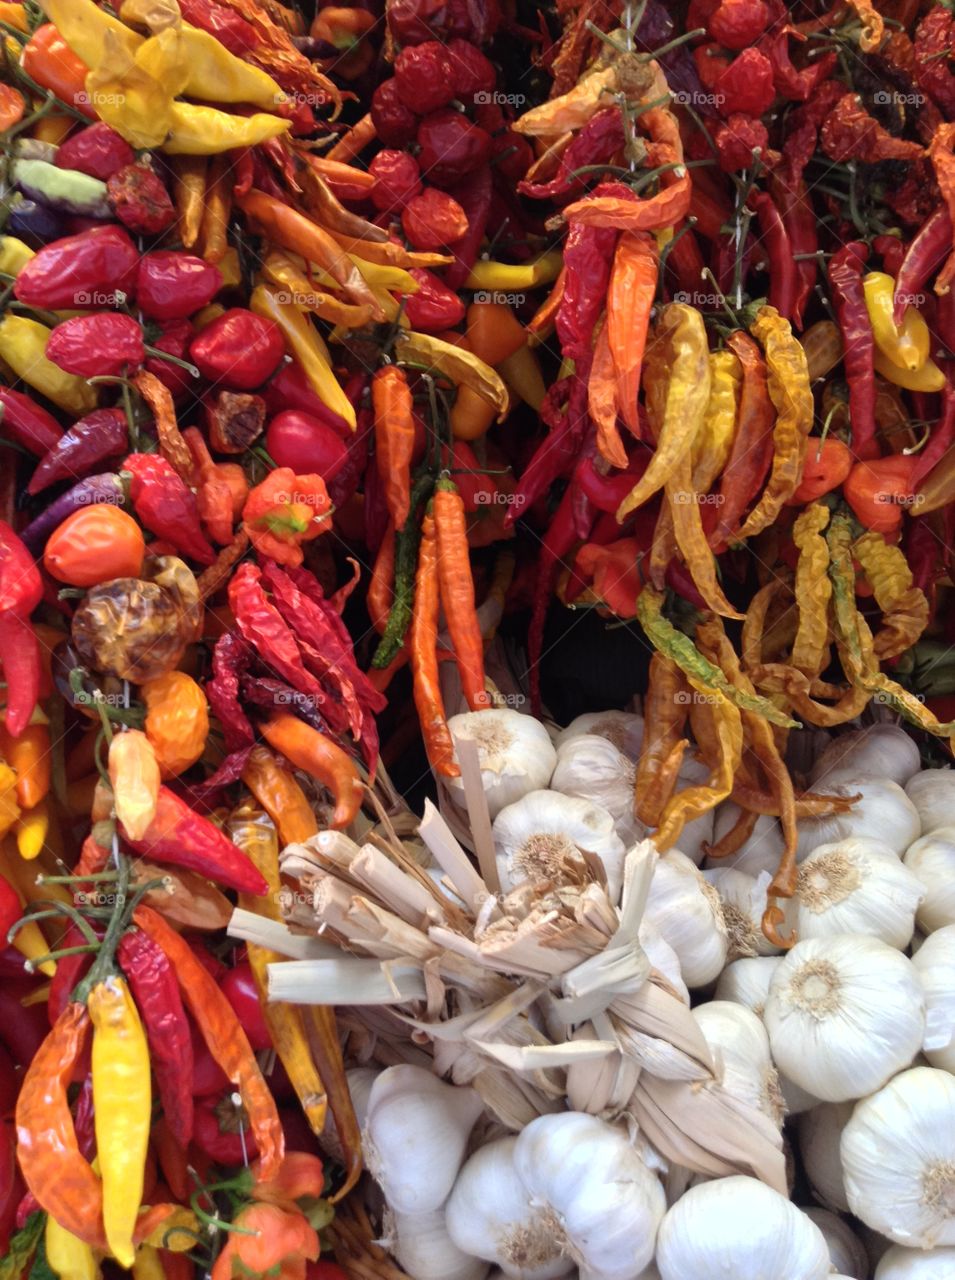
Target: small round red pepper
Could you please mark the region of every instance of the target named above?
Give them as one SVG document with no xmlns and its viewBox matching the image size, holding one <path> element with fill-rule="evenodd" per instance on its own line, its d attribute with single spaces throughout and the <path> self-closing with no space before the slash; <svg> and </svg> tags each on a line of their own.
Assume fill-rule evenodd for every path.
<svg viewBox="0 0 955 1280">
<path fill-rule="evenodd" d="M 742 50 L 756 42 L 766 29 L 770 18 L 769 6 L 762 0 L 722 0 L 707 22 L 707 31 L 712 38 L 727 48 L 735 50 Z"/>
<path fill-rule="evenodd" d="M 775 96 L 772 62 L 760 50 L 751 47 L 743 50 L 717 79 L 713 87 L 717 97 L 716 105 L 721 115 L 726 119 L 737 112 L 757 117 L 767 111 Z"/>
<path fill-rule="evenodd" d="M 450 63 L 452 96 L 470 104 L 478 93 L 488 95 L 495 89 L 497 81 L 496 71 L 492 63 L 473 43 L 462 39 L 453 39 L 447 44 L 446 52 Z"/>
<path fill-rule="evenodd" d="M 138 234 L 153 235 L 165 230 L 176 221 L 176 211 L 165 187 L 158 175 L 146 164 L 130 164 L 112 174 L 107 182 L 108 199 L 118 220 Z"/>
<path fill-rule="evenodd" d="M 261 385 L 274 373 L 285 352 L 285 341 L 276 322 L 244 308 L 230 308 L 196 336 L 190 346 L 190 358 L 205 378 L 239 390 L 251 390 Z"/>
<path fill-rule="evenodd" d="M 465 314 L 465 306 L 459 294 L 450 289 L 435 275 L 426 269 L 414 268 L 410 273 L 419 285 L 417 293 L 405 295 L 405 313 L 413 330 L 436 334 L 459 325 Z"/>
<path fill-rule="evenodd" d="M 252 1160 L 259 1152 L 243 1108 L 232 1101 L 232 1094 L 228 1093 L 218 1101 L 213 1098 L 203 1098 L 197 1102 L 194 1118 L 193 1142 L 198 1149 L 216 1163 L 228 1166 L 244 1165 L 246 1159 Z"/>
<path fill-rule="evenodd" d="M 325 422 L 297 409 L 289 409 L 274 416 L 267 427 L 265 438 L 266 449 L 278 466 L 321 475 L 326 481 L 333 477 L 344 464 L 348 451 L 340 435 Z"/>
<path fill-rule="evenodd" d="M 113 312 L 98 312 L 93 314 L 74 317 L 63 322 L 53 329 L 46 345 L 46 358 L 69 373 L 87 378 L 99 375 L 120 375 L 128 368 L 136 368 L 141 365 L 145 354 L 141 327 L 132 317 Z"/>
<path fill-rule="evenodd" d="M 104 122 L 98 121 L 67 138 L 59 147 L 54 160 L 57 167 L 85 173 L 105 182 L 119 170 L 135 163 L 135 153 L 122 136 Z"/>
<path fill-rule="evenodd" d="M 434 187 L 427 187 L 422 193 L 411 198 L 402 212 L 402 226 L 408 240 L 414 248 L 429 251 L 438 250 L 461 239 L 468 231 L 468 219 L 461 205 L 447 193 Z"/>
<path fill-rule="evenodd" d="M 187 318 L 211 302 L 222 286 L 222 276 L 217 266 L 192 255 L 174 251 L 157 251 L 144 255 L 140 261 L 137 280 L 137 303 L 143 314 L 152 319 L 167 321 Z"/>
<path fill-rule="evenodd" d="M 379 84 L 372 95 L 370 111 L 378 139 L 387 147 L 403 147 L 414 139 L 418 123 L 418 117 L 401 99 L 398 93 L 396 82 L 393 78 Z"/>
<path fill-rule="evenodd" d="M 226 972 L 220 983 L 220 988 L 232 1007 L 254 1050 L 267 1050 L 273 1047 L 272 1039 L 263 1015 L 256 984 L 248 961 L 242 961 Z"/>
<path fill-rule="evenodd" d="M 384 149 L 377 154 L 369 165 L 369 172 L 376 178 L 376 184 L 371 190 L 370 195 L 372 202 L 379 211 L 386 212 L 402 209 L 408 201 L 422 190 L 421 173 L 416 161 L 408 152 L 392 149 Z"/>
<path fill-rule="evenodd" d="M 418 115 L 425 115 L 448 104 L 454 96 L 451 63 L 444 45 L 435 39 L 401 49 L 394 63 L 394 77 L 398 95 L 403 104 Z"/>
<path fill-rule="evenodd" d="M 901 526 L 903 509 L 909 507 L 917 511 L 916 497 L 913 493 L 913 477 L 918 461 L 917 455 L 899 454 L 857 463 L 849 473 L 843 485 L 843 493 L 858 520 L 868 529 L 887 534 L 896 532 Z"/>
<path fill-rule="evenodd" d="M 117 304 L 119 292 L 128 300 L 133 296 L 140 254 L 127 232 L 117 226 L 102 226 L 56 240 L 43 247 L 18 273 L 14 286 L 14 295 L 18 300 L 31 306 L 50 309 L 97 308 Z"/>
<path fill-rule="evenodd" d="M 490 156 L 491 140 L 487 132 L 453 109 L 446 108 L 428 115 L 421 121 L 416 134 L 420 150 L 417 160 L 423 172 L 427 173 L 429 180 L 440 186 L 451 185 L 484 165 Z"/>
</svg>

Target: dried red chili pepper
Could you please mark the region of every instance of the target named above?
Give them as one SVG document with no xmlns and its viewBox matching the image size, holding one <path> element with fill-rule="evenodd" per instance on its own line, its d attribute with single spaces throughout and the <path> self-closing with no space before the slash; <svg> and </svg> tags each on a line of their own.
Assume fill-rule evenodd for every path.
<svg viewBox="0 0 955 1280">
<path fill-rule="evenodd" d="M 417 115 L 424 116 L 447 105 L 455 95 L 451 80 L 452 72 L 451 63 L 444 45 L 435 39 L 401 49 L 394 61 L 394 76 L 397 93 L 402 102 Z"/>
<path fill-rule="evenodd" d="M 62 436 L 62 428 L 48 412 L 26 395 L 7 387 L 0 387 L 0 404 L 2 411 L 0 422 L 0 434 L 41 458 L 57 446 Z"/>
<path fill-rule="evenodd" d="M 722 0 L 710 16 L 706 25 L 709 35 L 720 44 L 729 49 L 742 50 L 756 42 L 766 29 L 770 19 L 770 8 L 763 0 Z"/>
<path fill-rule="evenodd" d="M 152 319 L 167 321 L 187 318 L 211 302 L 222 286 L 222 276 L 217 266 L 200 258 L 180 252 L 162 250 L 145 254 L 140 261 L 137 278 L 137 303 L 143 314 Z"/>
<path fill-rule="evenodd" d="M 468 228 L 467 217 L 460 205 L 449 193 L 430 186 L 408 200 L 401 213 L 401 221 L 404 234 L 413 248 L 425 251 L 438 251 L 460 240 L 466 233 Z"/>
<path fill-rule="evenodd" d="M 422 268 L 413 268 L 410 273 L 419 286 L 416 293 L 405 295 L 405 313 L 412 328 L 416 331 L 436 334 L 455 327 L 464 319 L 465 307 L 460 295 L 449 288 L 434 273 Z"/>
<path fill-rule="evenodd" d="M 893 318 L 896 324 L 900 326 L 907 306 L 919 306 L 925 289 L 932 276 L 945 260 L 952 247 L 952 221 L 947 207 L 939 206 L 925 221 L 910 243 L 897 273 L 896 279 Z"/>
<path fill-rule="evenodd" d="M 775 91 L 782 97 L 791 101 L 807 102 L 811 99 L 820 85 L 829 78 L 837 64 L 838 58 L 834 52 L 824 53 L 801 70 L 797 70 L 791 60 L 789 49 L 789 36 L 804 40 L 805 36 L 794 27 L 786 25 L 767 36 L 759 45 L 770 60 Z"/>
<path fill-rule="evenodd" d="M 488 133 L 451 108 L 443 108 L 424 117 L 417 128 L 416 139 L 419 146 L 418 162 L 422 170 L 435 185 L 448 187 L 485 165 L 490 155 L 491 141 Z"/>
<path fill-rule="evenodd" d="M 375 134 L 384 145 L 390 148 L 403 148 L 414 139 L 418 123 L 418 117 L 402 100 L 398 92 L 396 81 L 392 78 L 378 84 L 371 97 L 370 112 Z"/>
<path fill-rule="evenodd" d="M 40 602 L 43 592 L 42 580 L 32 555 L 8 524 L 0 519 L 0 665 L 6 685 L 5 730 L 13 738 L 19 737 L 28 724 L 39 696 L 41 667 L 38 641 L 29 621 L 29 615 Z"/>
<path fill-rule="evenodd" d="M 853 452 L 859 457 L 871 456 L 876 430 L 875 411 L 874 340 L 862 283 L 863 270 L 868 257 L 868 248 L 863 242 L 855 241 L 844 246 L 830 259 L 828 271 L 833 303 L 843 340 L 845 374 L 849 389 L 849 409 Z"/>
<path fill-rule="evenodd" d="M 59 147 L 53 161 L 57 167 L 84 173 L 105 182 L 118 170 L 135 162 L 135 153 L 122 136 L 104 122 L 98 121 L 69 136 Z"/>
<path fill-rule="evenodd" d="M 380 150 L 369 164 L 369 172 L 375 177 L 375 184 L 370 191 L 370 197 L 376 209 L 383 213 L 400 211 L 410 199 L 422 190 L 420 169 L 414 157 L 404 151 L 389 149 Z"/>
<path fill-rule="evenodd" d="M 134 295 L 139 252 L 126 231 L 117 226 L 103 226 L 54 241 L 40 249 L 21 269 L 14 284 L 14 296 L 20 301 L 35 307 L 53 309 L 102 306 L 117 302 L 119 292 L 130 300 Z"/>
<path fill-rule="evenodd" d="M 128 165 L 112 174 L 107 182 L 108 199 L 117 219 L 135 233 L 143 235 L 155 235 L 167 229 L 176 221 L 177 214 L 171 198 L 159 176 L 147 164 L 136 163 Z"/>
<path fill-rule="evenodd" d="M 167 460 L 154 454 L 129 454 L 122 464 L 122 469 L 131 475 L 130 498 L 136 514 L 145 526 L 159 538 L 170 543 L 180 554 L 204 564 L 213 564 L 216 553 L 202 531 L 195 496 Z"/>
<path fill-rule="evenodd" d="M 920 22 L 915 34 L 914 49 L 916 77 L 920 89 L 935 102 L 949 121 L 955 118 L 955 78 L 950 67 L 951 51 L 955 42 L 955 26 L 951 12 L 940 3 L 931 7 Z"/>
<path fill-rule="evenodd" d="M 751 47 L 743 50 L 715 80 L 713 90 L 717 96 L 717 108 L 725 119 L 737 113 L 758 117 L 768 110 L 775 96 L 773 68 L 769 58 L 757 48 Z"/>
<path fill-rule="evenodd" d="M 769 134 L 760 120 L 743 114 L 734 114 L 718 126 L 713 137 L 718 151 L 720 168 L 727 173 L 737 172 L 754 167 L 754 152 L 764 159 L 768 150 Z"/>
<path fill-rule="evenodd" d="M 822 125 L 820 132 L 820 148 L 832 161 L 843 162 L 854 159 L 869 163 L 877 163 L 884 160 L 915 160 L 922 156 L 923 148 L 917 143 L 893 137 L 865 108 L 859 95 L 848 91 L 836 104 Z"/>
<path fill-rule="evenodd" d="M 125 413 L 120 409 L 100 409 L 86 415 L 67 430 L 46 453 L 35 470 L 27 487 L 27 493 L 35 494 L 55 483 L 71 478 L 81 477 L 106 460 L 122 455 L 128 448 L 128 431 Z"/>
<path fill-rule="evenodd" d="M 285 352 L 285 341 L 278 326 L 274 321 L 243 308 L 235 307 L 226 311 L 198 334 L 190 345 L 190 357 L 205 377 L 235 389 L 249 391 L 261 386 L 275 371 Z"/>
<path fill-rule="evenodd" d="M 181 0 L 180 11 L 184 20 L 216 37 L 230 52 L 240 57 L 255 51 L 261 43 L 255 27 L 237 12 L 212 0 Z"/>
<path fill-rule="evenodd" d="M 113 312 L 99 312 L 65 320 L 53 329 L 47 342 L 45 352 L 47 359 L 68 372 L 86 378 L 102 375 L 119 375 L 142 364 L 145 354 L 142 329 L 132 317 Z"/>
<path fill-rule="evenodd" d="M 792 319 L 795 309 L 797 286 L 796 265 L 793 258 L 793 251 L 789 236 L 778 208 L 768 193 L 759 191 L 751 199 L 757 213 L 760 231 L 769 259 L 769 273 L 770 277 L 769 302 L 785 319 Z"/>
<path fill-rule="evenodd" d="M 372 381 L 372 400 L 374 411 L 376 455 L 379 473 L 383 483 L 385 503 L 395 528 L 402 528 L 409 514 L 411 478 L 410 471 L 415 439 L 412 396 L 405 373 L 397 365 L 389 365 L 378 370 Z"/>
<path fill-rule="evenodd" d="M 625 138 L 621 113 L 617 108 L 606 108 L 597 112 L 575 136 L 562 155 L 555 176 L 547 182 L 522 182 L 517 186 L 520 194 L 544 199 L 580 191 L 586 183 L 586 177 L 572 178 L 576 170 L 589 166 L 607 164 L 623 149 Z"/>
<path fill-rule="evenodd" d="M 234 632 L 227 632 L 218 638 L 213 650 L 212 663 L 212 679 L 206 682 L 205 691 L 211 708 L 222 727 L 227 749 L 232 753 L 252 744 L 254 740 L 254 731 L 239 701 L 240 679 L 250 665 L 251 655 L 247 646 Z"/>
<path fill-rule="evenodd" d="M 240 565 L 230 581 L 228 590 L 229 602 L 241 634 L 267 668 L 280 676 L 302 694 L 313 696 L 319 705 L 324 694 L 318 680 L 305 668 L 295 636 L 275 606 L 268 600 L 262 585 L 262 570 L 248 561 Z"/>
<path fill-rule="evenodd" d="M 451 193 L 463 209 L 468 221 L 468 229 L 465 235 L 450 248 L 454 261 L 444 271 L 444 280 L 450 289 L 460 289 L 476 261 L 489 219 L 493 189 L 490 169 L 486 166 L 478 169 L 450 188 Z"/>
</svg>

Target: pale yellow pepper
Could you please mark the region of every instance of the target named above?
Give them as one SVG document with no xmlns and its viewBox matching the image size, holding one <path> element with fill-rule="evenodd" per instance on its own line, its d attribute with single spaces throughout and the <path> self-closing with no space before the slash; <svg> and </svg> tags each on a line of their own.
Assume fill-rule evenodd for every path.
<svg viewBox="0 0 955 1280">
<path fill-rule="evenodd" d="M 45 353 L 51 330 L 37 321 L 8 312 L 0 323 L 0 357 L 19 378 L 62 409 L 78 418 L 93 410 L 98 400 L 96 389 L 80 377 L 67 373 L 47 359 Z"/>
<path fill-rule="evenodd" d="M 901 326 L 896 326 L 893 317 L 895 279 L 885 272 L 870 272 L 864 277 L 863 284 L 866 306 L 871 324 L 874 341 L 879 350 L 893 365 L 910 372 L 918 372 L 929 358 L 931 339 L 927 323 L 913 305 L 906 308 Z"/>
</svg>

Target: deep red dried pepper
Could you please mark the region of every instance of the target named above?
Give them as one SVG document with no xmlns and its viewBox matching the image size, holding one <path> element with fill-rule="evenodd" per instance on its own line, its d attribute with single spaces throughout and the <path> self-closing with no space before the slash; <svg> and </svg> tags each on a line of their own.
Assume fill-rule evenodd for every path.
<svg viewBox="0 0 955 1280">
<path fill-rule="evenodd" d="M 117 303 L 120 292 L 129 300 L 134 296 L 139 252 L 126 231 L 116 226 L 105 225 L 54 241 L 40 249 L 18 274 L 14 286 L 14 295 L 18 300 L 31 306 L 50 309 L 99 308 Z"/>
<path fill-rule="evenodd" d="M 894 137 L 866 110 L 859 95 L 848 91 L 836 104 L 822 125 L 820 132 L 820 148 L 832 161 L 841 162 L 856 159 L 868 163 L 875 163 L 885 160 L 916 160 L 922 156 L 923 148 L 918 143 Z"/>
<path fill-rule="evenodd" d="M 145 526 L 160 539 L 168 542 L 186 557 L 204 564 L 212 564 L 216 557 L 216 553 L 202 531 L 195 496 L 168 461 L 156 454 L 129 454 L 121 468 L 131 475 L 130 498 L 136 514 Z"/>
<path fill-rule="evenodd" d="M 147 164 L 135 163 L 126 166 L 112 174 L 107 182 L 108 199 L 117 219 L 138 235 L 155 235 L 165 230 L 175 222 L 177 216 L 175 208 L 167 190 L 159 176 Z"/>
<path fill-rule="evenodd" d="M 218 267 L 195 256 L 175 251 L 157 251 L 143 255 L 139 265 L 137 279 L 137 305 L 148 318 L 164 321 L 183 319 L 192 315 L 210 302 L 222 286 L 222 277 Z"/>
<path fill-rule="evenodd" d="M 721 115 L 727 118 L 737 113 L 758 117 L 768 110 L 775 95 L 772 64 L 767 56 L 757 48 L 751 47 L 742 51 L 716 79 L 713 88 L 717 98 L 717 106 Z"/>
<path fill-rule="evenodd" d="M 121 135 L 104 122 L 99 121 L 71 135 L 59 147 L 53 162 L 60 168 L 82 172 L 102 181 L 106 181 L 118 170 L 135 162 L 135 152 Z"/>
<path fill-rule="evenodd" d="M 212 0 L 181 0 L 179 7 L 185 21 L 213 35 L 231 52 L 240 57 L 253 52 L 258 48 L 260 41 L 256 28 L 237 12 Z"/>
<path fill-rule="evenodd" d="M 855 241 L 844 246 L 829 260 L 828 273 L 833 303 L 843 340 L 845 374 L 849 389 L 849 407 L 852 447 L 856 456 L 862 458 L 871 456 L 876 431 L 875 410 L 876 391 L 873 360 L 875 345 L 862 283 L 864 267 L 868 257 L 868 248 L 863 242 Z"/>
<path fill-rule="evenodd" d="M 120 375 L 141 365 L 145 354 L 142 329 L 132 317 L 114 312 L 98 312 L 67 319 L 53 329 L 47 342 L 45 354 L 48 359 L 66 371 L 84 378 L 100 375 Z"/>
<path fill-rule="evenodd" d="M 426 116 L 417 127 L 416 140 L 420 148 L 418 159 L 421 169 L 436 186 L 449 187 L 484 165 L 489 158 L 491 143 L 488 133 L 451 108 L 444 108 Z"/>
<path fill-rule="evenodd" d="M 62 429 L 52 416 L 25 394 L 6 387 L 0 387 L 0 404 L 2 411 L 0 422 L 0 434 L 40 457 L 55 449 L 62 435 Z"/>
<path fill-rule="evenodd" d="M 415 268 L 410 272 L 419 287 L 416 293 L 405 295 L 405 313 L 412 328 L 417 332 L 438 333 L 455 327 L 464 319 L 465 311 L 464 303 L 460 296 L 445 285 L 434 273 L 422 268 Z"/>
<path fill-rule="evenodd" d="M 952 48 L 955 41 L 955 24 L 952 13 L 942 4 L 935 4 L 923 17 L 915 33 L 914 48 L 916 75 L 919 87 L 935 102 L 949 121 L 955 119 L 955 80 L 950 65 Z"/>
<path fill-rule="evenodd" d="M 814 95 L 818 87 L 829 78 L 837 64 L 837 55 L 833 52 L 824 53 L 801 70 L 797 70 L 791 60 L 789 49 L 789 38 L 806 39 L 803 35 L 793 27 L 787 25 L 772 33 L 762 41 L 760 47 L 769 58 L 775 90 L 782 97 L 791 101 L 807 102 Z"/>
<path fill-rule="evenodd" d="M 792 319 L 795 310 L 797 287 L 796 265 L 793 258 L 793 251 L 789 236 L 778 208 L 768 193 L 760 191 L 751 198 L 757 214 L 760 232 L 769 258 L 769 302 L 785 319 Z"/>
<path fill-rule="evenodd" d="M 422 188 L 420 169 L 415 158 L 403 150 L 383 149 L 377 153 L 369 165 L 369 172 L 375 177 L 375 185 L 370 192 L 371 201 L 380 212 L 387 213 L 402 210 L 408 200 L 419 193 Z"/>
<path fill-rule="evenodd" d="M 72 478 L 80 478 L 108 459 L 119 456 L 128 450 L 128 432 L 126 416 L 122 409 L 96 409 L 75 423 L 61 436 L 41 460 L 27 486 L 28 493 L 35 494 L 55 483 Z"/>
<path fill-rule="evenodd" d="M 941 204 L 925 221 L 910 243 L 898 271 L 896 278 L 893 318 L 897 326 L 901 324 L 907 306 L 920 306 L 925 288 L 934 273 L 942 264 L 951 251 L 953 236 L 953 224 L 948 209 Z"/>
<path fill-rule="evenodd" d="M 263 384 L 275 371 L 285 352 L 285 342 L 280 329 L 274 321 L 246 309 L 236 307 L 228 310 L 200 332 L 190 346 L 190 357 L 205 377 L 238 390 L 253 390 Z"/>
<path fill-rule="evenodd" d="M 267 668 L 282 678 L 300 693 L 314 697 L 320 707 L 324 695 L 320 683 L 305 667 L 295 636 L 275 606 L 269 601 L 262 584 L 262 570 L 248 561 L 239 566 L 230 581 L 228 590 L 229 602 L 241 634 Z"/>
<path fill-rule="evenodd" d="M 394 77 L 398 97 L 414 113 L 422 116 L 446 106 L 455 95 L 452 80 L 451 63 L 444 45 L 435 39 L 401 49 L 394 62 Z"/>
<path fill-rule="evenodd" d="M 449 190 L 464 211 L 468 221 L 468 229 L 465 235 L 450 248 L 455 260 L 444 271 L 444 280 L 450 289 L 459 289 L 467 278 L 477 258 L 488 222 L 493 191 L 491 171 L 486 166 L 479 168 Z"/>
</svg>

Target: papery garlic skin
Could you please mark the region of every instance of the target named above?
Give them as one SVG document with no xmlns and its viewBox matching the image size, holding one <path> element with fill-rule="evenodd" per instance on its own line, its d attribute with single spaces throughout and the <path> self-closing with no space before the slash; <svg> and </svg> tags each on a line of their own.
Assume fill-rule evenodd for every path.
<svg viewBox="0 0 955 1280">
<path fill-rule="evenodd" d="M 799 867 L 793 920 L 798 938 L 827 937 L 848 932 L 871 935 L 898 949 L 908 947 L 914 932 L 916 911 L 925 897 L 925 889 L 917 877 L 902 864 L 893 850 L 879 841 L 855 837 L 817 847 Z"/>
<path fill-rule="evenodd" d="M 821 1203 L 833 1211 L 849 1212 L 849 1205 L 845 1189 L 840 1148 L 842 1133 L 854 1110 L 854 1101 L 836 1103 L 821 1103 L 800 1116 L 797 1129 L 799 1151 L 814 1195 Z"/>
<path fill-rule="evenodd" d="M 811 790 L 829 792 L 832 784 L 870 779 L 889 780 L 903 787 L 920 770 L 920 756 L 917 744 L 908 732 L 900 726 L 889 724 L 875 724 L 835 736 L 814 763 L 809 778 Z"/>
<path fill-rule="evenodd" d="M 853 837 L 876 839 L 887 845 L 900 857 L 921 832 L 921 822 L 916 807 L 899 785 L 889 780 L 867 779 L 857 782 L 822 786 L 818 789 L 825 794 L 861 797 L 848 812 L 827 817 L 802 819 L 797 824 L 798 837 L 797 861 L 801 861 L 817 846 Z"/>
<path fill-rule="evenodd" d="M 474 1090 L 446 1084 L 424 1068 L 403 1064 L 382 1070 L 371 1087 L 362 1144 L 367 1167 L 381 1187 L 390 1206 L 398 1213 L 416 1214 L 437 1210 L 448 1197 L 462 1163 L 470 1131 L 484 1107 Z"/>
<path fill-rule="evenodd" d="M 674 849 L 659 857 L 651 883 L 644 917 L 654 925 L 677 954 L 685 983 L 691 989 L 702 986 L 716 979 L 724 966 L 728 950 L 728 933 L 719 897 L 715 889 L 707 883 L 692 861 L 681 852 Z"/>
<path fill-rule="evenodd" d="M 868 1255 L 863 1244 L 846 1221 L 830 1210 L 810 1207 L 803 1210 L 820 1230 L 825 1238 L 832 1267 L 841 1274 L 854 1280 L 867 1280 L 869 1265 Z"/>
<path fill-rule="evenodd" d="M 772 977 L 781 961 L 781 956 L 746 957 L 735 960 L 724 969 L 719 978 L 714 994 L 714 1000 L 734 1002 L 748 1008 L 761 1018 Z"/>
<path fill-rule="evenodd" d="M 955 1248 L 940 1248 L 924 1251 L 908 1249 L 894 1244 L 883 1256 L 876 1268 L 874 1280 L 951 1280 L 955 1275 Z"/>
<path fill-rule="evenodd" d="M 612 814 L 618 833 L 625 843 L 633 843 L 645 837 L 646 827 L 633 816 L 635 763 L 607 738 L 593 734 L 579 734 L 562 743 L 558 749 L 556 763 L 550 783 L 552 790 L 598 804 Z"/>
<path fill-rule="evenodd" d="M 775 874 L 784 848 L 784 839 L 777 819 L 768 815 L 758 815 L 752 834 L 737 852 L 720 858 L 707 857 L 703 864 L 705 870 L 734 869 L 756 877 L 764 871 L 771 876 Z M 726 801 L 715 810 L 713 826 L 713 844 L 717 843 L 734 825 L 741 811 L 739 807 L 731 801 Z"/>
<path fill-rule="evenodd" d="M 629 1280 L 652 1260 L 657 1232 L 665 1210 L 663 1187 L 622 1132 L 597 1117 L 582 1113 L 567 1112 L 544 1115 L 531 1122 L 518 1136 L 514 1153 L 515 1167 L 534 1204 L 545 1204 L 553 1213 L 565 1237 L 570 1255 L 591 1280 Z"/>
<path fill-rule="evenodd" d="M 781 950 L 766 938 L 760 925 L 767 906 L 767 891 L 771 881 L 767 872 L 757 878 L 729 867 L 702 872 L 705 880 L 716 889 L 720 897 L 729 937 L 729 955 L 733 958 L 774 955 Z M 779 903 L 787 922 L 789 917 L 790 902 L 780 898 Z M 781 932 L 788 932 L 785 923 Z"/>
<path fill-rule="evenodd" d="M 531 1194 L 518 1175 L 513 1156 L 518 1138 L 508 1137 L 490 1143 L 472 1154 L 462 1168 L 446 1205 L 445 1214 L 447 1230 L 452 1242 L 464 1253 L 496 1263 L 508 1276 L 523 1280 L 549 1280 L 573 1272 L 575 1264 L 565 1251 L 563 1238 L 553 1211 L 543 1203 L 533 1204 Z"/>
<path fill-rule="evenodd" d="M 429 1213 L 408 1215 L 392 1213 L 386 1218 L 389 1251 L 393 1254 L 405 1272 L 415 1280 L 484 1280 L 490 1267 L 487 1261 L 465 1253 L 456 1246 L 448 1234 L 443 1207 Z"/>
<path fill-rule="evenodd" d="M 477 748 L 484 791 L 492 821 L 502 809 L 530 792 L 547 787 L 556 764 L 557 754 L 545 726 L 533 717 L 511 709 L 494 707 L 476 712 L 467 712 L 449 717 L 448 726 L 455 741 L 466 739 L 474 742 Z M 460 795 L 463 804 L 464 784 L 460 777 L 445 779 L 450 788 Z"/>
<path fill-rule="evenodd" d="M 905 786 L 906 793 L 915 805 L 919 813 L 922 826 L 922 834 L 927 835 L 942 827 L 951 826 L 955 821 L 955 770 L 948 768 L 923 770 L 913 775 Z"/>
<path fill-rule="evenodd" d="M 685 1004 L 690 1005 L 689 991 L 683 979 L 679 958 L 677 954 L 650 920 L 644 918 L 639 926 L 638 939 L 652 965 L 667 981 Z"/>
<path fill-rule="evenodd" d="M 763 1016 L 778 1069 L 813 1096 L 828 1102 L 861 1097 L 881 1087 L 892 1075 L 909 1065 L 921 1046 L 925 1028 L 925 999 L 916 969 L 904 955 L 879 940 L 856 933 L 799 941 L 783 959 L 772 979 Z"/>
<path fill-rule="evenodd" d="M 930 834 L 912 842 L 904 856 L 905 866 L 917 877 L 926 890 L 926 896 L 916 915 L 917 927 L 926 934 L 955 923 L 955 824 L 938 828 Z"/>
<path fill-rule="evenodd" d="M 842 1134 L 841 1152 L 847 1196 L 851 1211 L 866 1224 L 897 1243 L 914 1250 L 955 1244 L 955 1076 L 931 1067 L 917 1067 L 901 1073 L 880 1090 L 858 1103 Z"/>
<path fill-rule="evenodd" d="M 714 1000 L 697 1006 L 693 1011 L 693 1015 L 713 1053 L 721 1083 L 728 1093 L 759 1110 L 777 1125 L 782 1123 L 784 1108 L 776 1070 L 771 1058 L 768 1035 L 761 1020 L 755 1013 L 741 1005 L 728 1001 Z"/>
<path fill-rule="evenodd" d="M 656 1261 L 662 1280 L 762 1280 L 827 1280 L 830 1274 L 830 1260 L 824 1236 L 810 1219 L 780 1194 L 753 1178 L 734 1176 L 700 1184 L 689 1189 L 666 1214 L 659 1232 Z"/>
<path fill-rule="evenodd" d="M 955 925 L 947 925 L 929 935 L 911 959 L 920 977 L 927 1003 L 926 1031 L 922 1050 L 932 1066 L 955 1073 Z"/>
<path fill-rule="evenodd" d="M 555 745 L 558 750 L 573 738 L 585 735 L 595 735 L 606 739 L 633 761 L 638 760 L 641 752 L 644 729 L 644 718 L 637 713 L 614 710 L 586 713 L 577 717 L 556 736 Z"/>
<path fill-rule="evenodd" d="M 501 810 L 492 825 L 498 873 L 502 889 L 507 892 L 525 881 L 552 880 L 560 876 L 562 868 L 569 862 L 580 863 L 585 850 L 599 857 L 606 873 L 611 900 L 616 901 L 621 891 L 625 848 L 615 832 L 613 816 L 601 806 L 551 790 L 537 790 Z"/>
</svg>

